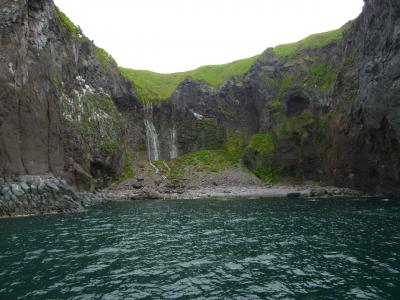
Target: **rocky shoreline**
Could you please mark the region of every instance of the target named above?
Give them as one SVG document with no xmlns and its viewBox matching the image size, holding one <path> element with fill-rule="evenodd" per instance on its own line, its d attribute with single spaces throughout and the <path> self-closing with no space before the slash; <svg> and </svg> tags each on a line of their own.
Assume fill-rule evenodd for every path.
<svg viewBox="0 0 400 300">
<path fill-rule="evenodd" d="M 87 192 L 83 193 L 75 192 L 64 180 L 50 175 L 44 176 L 21 176 L 7 181 L 3 179 L 0 183 L 0 217 L 9 217 L 58 213 L 80 212 L 93 205 L 108 202 L 140 200 L 195 199 L 213 198 L 218 199 L 275 197 L 300 198 L 354 197 L 367 195 L 361 192 L 346 188 L 324 187 L 314 184 L 285 184 L 267 185 L 249 177 L 239 184 L 225 173 L 225 184 L 220 184 L 215 177 L 209 182 L 203 181 L 200 185 L 175 186 L 170 183 L 158 184 L 157 180 L 145 178 L 143 186 L 139 187 L 133 183 L 124 184 L 116 188 L 91 193 Z M 233 172 L 236 178 L 239 172 Z"/>
<path fill-rule="evenodd" d="M 103 191 L 102 196 L 110 201 L 120 201 L 144 199 L 189 199 L 212 198 L 236 198 L 240 197 L 244 198 L 265 197 L 287 197 L 291 198 L 310 197 L 355 196 L 366 195 L 361 192 L 346 188 L 342 188 L 323 186 L 317 183 L 306 183 L 302 182 L 290 183 L 288 181 L 275 184 L 268 184 L 262 181 L 243 167 L 236 166 L 224 170 L 220 172 L 199 172 L 193 171 L 187 176 L 180 180 L 174 180 L 161 176 L 160 172 L 142 170 L 141 174 L 127 180 L 119 185 Z"/>
<path fill-rule="evenodd" d="M 320 198 L 366 196 L 364 193 L 346 188 L 327 187 L 304 185 L 269 185 L 265 186 L 259 186 L 239 187 L 235 186 L 215 187 L 206 187 L 176 191 L 170 191 L 167 193 L 162 193 L 154 191 L 116 190 L 110 190 L 102 192 L 102 197 L 108 201 L 118 201 L 141 200 L 150 199 L 154 200 L 159 199 L 197 199 L 210 198 L 221 199 L 244 198 L 259 198 L 263 197 L 267 198 L 271 197 L 288 198 L 312 198 L 316 197 Z"/>
<path fill-rule="evenodd" d="M 0 217 L 8 217 L 32 215 L 40 215 L 45 214 L 83 211 L 85 208 L 97 203 L 100 203 L 105 201 L 101 194 L 96 195 L 91 193 L 75 193 L 67 184 L 64 180 L 49 175 L 47 176 L 21 176 L 8 181 L 2 180 L 0 183 Z"/>
<path fill-rule="evenodd" d="M 268 49 L 250 61 L 248 66 L 238 73 L 232 71 L 239 65 L 229 64 L 209 69 L 201 79 L 195 76 L 183 78 L 164 96 L 156 92 L 152 101 L 143 96 L 139 81 L 126 74 L 134 70 L 122 68 L 105 50 L 98 47 L 50 0 L 0 1 L 1 46 L 0 56 L 0 216 L 78 211 L 94 203 L 121 198 L 125 199 L 278 196 L 300 197 L 307 194 L 322 197 L 350 194 L 345 190 L 305 186 L 269 187 L 257 182 L 256 175 L 266 182 L 286 178 L 329 183 L 392 196 L 400 194 L 400 71 L 400 5 L 393 1 L 384 4 L 377 0 L 366 0 L 362 15 L 337 30 L 313 35 L 301 41 Z M 78 194 L 60 179 L 50 176 L 28 176 L 4 180 L 2 176 L 50 173 L 61 177 L 78 190 L 103 189 L 114 184 L 119 187 L 96 194 Z M 237 164 L 247 170 L 224 170 Z M 164 84 L 169 90 L 173 73 Z"/>
</svg>

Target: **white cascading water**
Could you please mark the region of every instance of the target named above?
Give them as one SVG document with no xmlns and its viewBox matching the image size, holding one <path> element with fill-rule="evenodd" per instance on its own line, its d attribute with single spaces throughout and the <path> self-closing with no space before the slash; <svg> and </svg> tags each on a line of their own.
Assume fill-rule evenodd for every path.
<svg viewBox="0 0 400 300">
<path fill-rule="evenodd" d="M 175 127 L 173 127 L 170 131 L 170 158 L 173 159 L 178 157 L 178 153 L 177 136 L 177 132 Z"/>
<path fill-rule="evenodd" d="M 146 130 L 147 149 L 147 153 L 149 161 L 155 161 L 160 160 L 160 147 L 157 132 L 153 122 L 153 108 L 151 103 L 145 103 L 144 106 L 145 115 L 144 116 L 144 122 Z"/>
</svg>

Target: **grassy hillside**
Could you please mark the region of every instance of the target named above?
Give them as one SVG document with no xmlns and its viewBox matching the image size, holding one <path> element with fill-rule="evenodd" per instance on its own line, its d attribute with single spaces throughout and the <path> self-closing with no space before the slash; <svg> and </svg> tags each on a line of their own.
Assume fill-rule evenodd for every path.
<svg viewBox="0 0 400 300">
<path fill-rule="evenodd" d="M 321 48 L 331 43 L 336 42 L 342 40 L 344 34 L 351 28 L 352 22 L 349 22 L 340 28 L 336 30 L 331 31 L 322 33 L 313 34 L 302 40 L 294 43 L 280 45 L 275 47 L 274 50 L 275 55 L 280 59 L 289 59 L 301 54 L 303 50 L 313 48 Z"/>
<path fill-rule="evenodd" d="M 133 81 L 137 90 L 137 93 L 140 99 L 147 102 L 161 101 L 170 98 L 177 87 L 184 79 L 189 77 L 195 80 L 204 82 L 212 86 L 217 87 L 221 85 L 226 79 L 233 78 L 242 79 L 249 69 L 256 61 L 259 56 L 255 56 L 250 58 L 236 61 L 227 64 L 204 66 L 194 70 L 185 72 L 166 74 L 157 73 L 143 70 L 135 70 L 124 68 L 120 68 L 121 73 L 129 80 Z M 301 54 L 303 50 L 313 48 L 321 48 L 333 42 L 340 41 L 345 33 L 351 26 L 351 21 L 339 29 L 323 33 L 314 34 L 298 42 L 276 46 L 274 50 L 275 55 L 281 60 L 285 60 L 293 58 Z"/>
<path fill-rule="evenodd" d="M 75 25 L 57 6 L 55 7 L 57 15 L 60 20 L 63 27 L 62 26 L 62 30 L 69 30 L 74 38 L 76 39 L 80 39 L 84 37 L 83 33 L 80 27 Z"/>
<path fill-rule="evenodd" d="M 181 82 L 188 78 L 198 81 L 204 82 L 214 87 L 219 87 L 225 81 L 231 78 L 242 79 L 259 57 L 259 55 L 253 57 L 228 63 L 229 64 L 203 66 L 191 71 L 166 74 L 143 70 L 134 70 L 120 67 L 119 70 L 124 77 L 134 83 L 139 99 L 146 102 L 155 102 L 169 99 Z M 301 54 L 305 49 L 314 48 L 321 48 L 333 42 L 342 40 L 344 34 L 351 26 L 351 21 L 341 28 L 336 30 L 312 35 L 298 42 L 276 46 L 273 51 L 277 57 L 282 60 L 286 60 L 294 58 Z M 59 18 L 63 25 L 63 30 L 67 30 L 71 32 L 73 37 L 78 40 L 83 39 L 84 35 L 79 26 L 77 26 L 60 10 L 56 6 L 56 11 Z M 117 65 L 113 57 L 102 48 L 96 47 L 98 60 L 103 67 L 107 67 L 108 64 Z"/>
<path fill-rule="evenodd" d="M 145 101 L 156 101 L 165 100 L 172 96 L 173 93 L 177 87 L 184 79 L 189 77 L 195 80 L 204 82 L 212 86 L 217 87 L 221 85 L 226 79 L 233 78 L 241 79 L 255 62 L 259 56 L 255 56 L 250 58 L 236 61 L 227 64 L 204 66 L 191 71 L 167 74 L 164 74 L 141 70 L 133 70 L 125 68 L 120 68 L 121 73 L 128 79 L 134 82 L 139 98 Z"/>
<path fill-rule="evenodd" d="M 79 42 L 83 42 L 86 38 L 82 31 L 80 27 L 76 25 L 56 6 L 55 9 L 56 9 L 56 13 L 61 23 L 61 30 L 65 31 L 69 31 L 74 39 Z M 96 46 L 97 58 L 102 67 L 105 68 L 110 64 L 115 65 L 116 67 L 117 64 L 113 57 L 104 49 Z"/>
<path fill-rule="evenodd" d="M 253 57 L 232 62 L 227 64 L 203 66 L 191 71 L 166 74 L 143 70 L 134 70 L 120 67 L 119 70 L 124 77 L 134 83 L 139 99 L 146 102 L 155 102 L 169 99 L 172 95 L 180 83 L 187 78 L 191 78 L 194 80 L 204 82 L 214 87 L 219 87 L 225 81 L 231 78 L 242 79 L 259 57 L 258 55 Z M 282 60 L 288 60 L 302 54 L 303 50 L 311 48 L 321 48 L 333 42 L 341 40 L 344 34 L 351 26 L 351 21 L 341 28 L 336 30 L 312 35 L 298 42 L 278 46 L 274 48 L 274 52 L 277 57 Z M 84 35 L 79 27 L 74 24 L 61 10 L 56 7 L 56 11 L 59 18 L 63 25 L 62 29 L 70 31 L 75 39 L 80 40 L 84 38 Z M 112 56 L 102 48 L 96 47 L 98 59 L 101 65 L 105 67 L 110 64 L 115 66 L 116 63 Z"/>
</svg>

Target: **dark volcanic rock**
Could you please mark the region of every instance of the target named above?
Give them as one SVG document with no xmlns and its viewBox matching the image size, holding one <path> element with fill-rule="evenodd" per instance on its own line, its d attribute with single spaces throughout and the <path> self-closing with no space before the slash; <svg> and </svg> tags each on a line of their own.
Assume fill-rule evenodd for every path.
<svg viewBox="0 0 400 300">
<path fill-rule="evenodd" d="M 82 34 L 67 26 L 63 20 L 63 15 L 55 9 L 53 0 L 18 0 L 16 1 L 0 1 L 0 174 L 8 176 L 30 174 L 53 174 L 66 177 L 70 183 L 79 189 L 87 189 L 94 185 L 103 186 L 119 174 L 124 165 L 125 139 L 125 125 L 121 115 L 114 103 L 128 102 L 135 103 L 136 99 L 132 86 L 120 76 L 115 62 L 109 57 L 101 57 L 101 51 Z"/>
<path fill-rule="evenodd" d="M 399 141 L 400 125 L 400 107 L 399 103 L 400 87 L 400 21 L 399 4 L 395 1 L 368 0 L 360 17 L 343 27 L 339 37 L 326 44 L 302 48 L 286 57 L 278 57 L 273 49 L 267 49 L 252 67 L 242 82 L 228 81 L 218 89 L 189 79 L 182 83 L 169 101 L 157 105 L 154 109 L 160 138 L 163 158 L 169 158 L 171 128 L 176 128 L 179 152 L 181 154 L 206 148 L 220 148 L 232 134 L 242 134 L 247 141 L 254 134 L 260 132 L 272 136 L 274 143 L 274 152 L 264 156 L 257 152 L 247 151 L 242 158 L 245 165 L 251 169 L 272 171 L 276 174 L 310 180 L 325 181 L 332 184 L 370 191 L 400 192 L 400 145 Z"/>
<path fill-rule="evenodd" d="M 301 197 L 301 193 L 295 192 L 293 193 L 289 193 L 287 194 L 287 198 L 293 199 L 294 198 L 299 198 Z"/>
<path fill-rule="evenodd" d="M 255 134 L 262 133 L 267 143 L 263 149 L 243 148 L 242 163 L 261 177 L 267 177 L 273 174 L 320 181 L 371 191 L 400 192 L 400 104 L 400 5 L 394 0 L 365 0 L 365 7 L 360 17 L 345 26 L 338 36 L 325 43 L 300 48 L 289 55 L 280 55 L 273 49 L 268 49 L 261 55 L 242 80 L 230 79 L 217 88 L 189 78 L 182 82 L 169 100 L 155 104 L 151 111 L 159 139 L 161 159 L 203 149 L 219 149 L 233 138 L 239 138 L 248 143 Z M 52 174 L 64 178 L 77 190 L 92 190 L 107 186 L 123 172 L 125 166 L 143 157 L 146 150 L 146 139 L 144 122 L 145 108 L 136 98 L 132 84 L 123 79 L 113 59 L 89 40 L 76 28 L 70 28 L 51 0 L 0 0 L 0 179 L 1 191 L 0 206 L 4 214 L 14 211 L 52 207 L 70 207 L 76 210 L 74 196 L 65 185 L 52 182 L 31 183 L 23 181 L 15 184 L 14 176 Z M 138 179 L 135 188 L 149 187 L 138 173 Z"/>
<path fill-rule="evenodd" d="M 4 183 L 0 185 L 0 216 L 12 216 L 38 214 L 45 214 L 59 212 L 71 212 L 82 211 L 85 206 L 101 201 L 101 197 L 96 197 L 89 194 L 77 194 L 73 192 L 66 182 L 61 179 L 50 176 L 22 176 L 15 179 L 15 181 L 8 183 Z"/>
<path fill-rule="evenodd" d="M 50 31 L 50 27 L 56 25 L 53 5 L 51 1 L 0 1 L 0 46 L 1 50 L 0 65 L 0 172 L 7 174 L 43 174 L 50 171 L 56 174 L 62 174 L 63 168 L 63 157 L 61 117 L 59 107 L 59 99 L 50 79 L 50 72 L 54 71 L 56 57 L 49 58 L 46 54 L 51 51 L 49 40 L 56 38 Z"/>
<path fill-rule="evenodd" d="M 400 94 L 400 33 L 398 29 L 400 25 L 400 15 L 398 1 L 375 1 L 368 0 L 365 5 L 363 13 L 355 23 L 346 41 L 344 52 L 344 61 L 353 61 L 353 67 L 344 68 L 338 79 L 338 83 L 335 91 L 338 101 L 336 110 L 340 116 L 337 123 L 332 125 L 332 146 L 335 150 L 330 156 L 329 166 L 332 171 L 328 176 L 332 176 L 339 185 L 350 185 L 365 190 L 371 191 L 375 190 L 400 192 L 400 159 L 399 142 L 400 124 L 399 120 L 400 112 L 399 100 Z M 340 109 L 340 101 L 346 103 L 344 109 Z"/>
</svg>

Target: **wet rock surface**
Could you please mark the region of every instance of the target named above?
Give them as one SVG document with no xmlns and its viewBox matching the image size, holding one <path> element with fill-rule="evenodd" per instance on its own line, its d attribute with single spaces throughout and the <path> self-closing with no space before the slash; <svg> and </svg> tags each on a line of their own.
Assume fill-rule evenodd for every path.
<svg viewBox="0 0 400 300">
<path fill-rule="evenodd" d="M 0 216 L 18 216 L 68 212 L 76 212 L 83 211 L 85 207 L 104 201 L 104 198 L 100 195 L 96 195 L 88 193 L 74 193 L 64 180 L 51 176 L 22 176 L 10 181 L 3 180 L 0 184 Z"/>
</svg>

